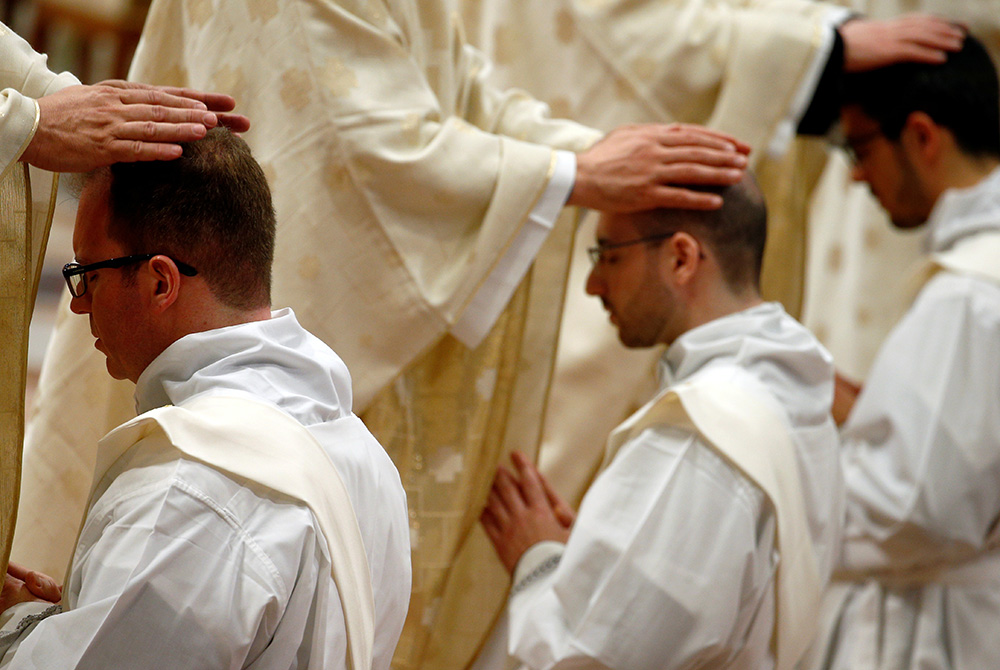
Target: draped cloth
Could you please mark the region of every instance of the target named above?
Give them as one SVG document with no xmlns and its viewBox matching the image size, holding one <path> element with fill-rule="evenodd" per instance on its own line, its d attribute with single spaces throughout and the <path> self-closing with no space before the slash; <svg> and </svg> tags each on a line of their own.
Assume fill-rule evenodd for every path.
<svg viewBox="0 0 1000 670">
<path fill-rule="evenodd" d="M 547 119 L 547 108 L 522 92 L 497 90 L 488 83 L 489 64 L 466 43 L 452 0 L 267 0 L 246 4 L 207 0 L 153 0 L 131 74 L 132 79 L 232 93 L 254 126 L 245 136 L 271 185 L 278 220 L 273 303 L 293 306 L 304 326 L 336 350 L 352 370 L 356 409 L 397 464 L 408 495 L 413 533 L 414 596 L 396 660 L 399 667 L 417 667 L 425 654 L 443 590 L 458 588 L 449 573 L 455 555 L 475 524 L 499 454 L 515 446 L 532 452 L 539 438 L 574 227 L 572 213 L 556 222 L 523 281 L 515 285 L 507 308 L 478 343 L 455 339 L 476 304 L 475 297 L 517 238 L 554 174 L 555 147 L 579 151 L 601 135 L 574 123 Z M 65 538 L 66 517 L 79 518 L 93 466 L 93 444 L 106 431 L 129 417 L 128 386 L 108 381 L 102 358 L 90 345 L 85 320 L 68 318 L 61 312 L 38 390 L 45 403 L 29 428 L 29 463 L 36 475 L 21 507 L 39 510 L 23 527 L 26 558 L 61 572 L 72 548 Z"/>
<path fill-rule="evenodd" d="M 103 439 L 88 508 L 92 506 L 111 483 L 106 474 L 126 451 L 141 448 L 158 452 L 175 452 L 215 468 L 228 476 L 253 482 L 278 495 L 305 503 L 317 518 L 330 554 L 331 574 L 343 607 L 348 647 L 347 664 L 351 670 L 371 669 L 374 628 L 374 605 L 370 572 L 357 517 L 344 483 L 334 464 L 311 433 L 294 419 L 266 403 L 242 397 L 211 395 L 196 397 L 178 407 L 170 406 L 154 409 L 117 428 Z M 347 416 L 330 425 L 334 442 L 338 431 L 342 431 L 349 442 L 356 429 L 357 417 Z"/>
<path fill-rule="evenodd" d="M 751 159 L 769 202 L 769 238 L 762 281 L 764 294 L 796 314 L 801 306 L 806 243 L 807 198 L 826 154 L 817 141 L 796 142 L 784 156 L 771 155 L 766 149 L 791 111 L 829 32 L 825 19 L 831 8 L 812 2 L 709 2 L 701 0 L 632 3 L 616 1 L 558 0 L 483 0 L 463 5 L 463 16 L 471 39 L 493 59 L 501 84 L 521 86 L 550 105 L 554 114 L 608 130 L 625 123 L 678 121 L 704 124 L 737 135 L 754 147 Z M 525 453 L 537 453 L 537 463 L 559 492 L 576 505 L 597 473 L 607 434 L 656 392 L 655 367 L 662 350 L 625 350 L 597 300 L 584 294 L 583 287 L 590 265 L 583 249 L 593 244 L 596 214 L 590 212 L 576 234 L 551 385 L 544 411 L 540 444 L 526 443 Z M 481 528 L 474 528 L 463 548 L 442 599 L 425 666 L 429 670 L 466 667 L 501 612 L 509 582 Z"/>
<path fill-rule="evenodd" d="M 0 569 L 5 570 L 10 555 L 17 513 L 23 440 L 28 339 L 31 316 L 39 281 L 44 250 L 55 202 L 56 177 L 48 188 L 42 189 L 48 197 L 37 205 L 32 199 L 30 168 L 26 164 L 16 163 L 8 166 L 0 179 L 0 284 L 0 332 L 4 332 L 4 344 L 0 354 L 0 379 L 5 380 L 0 391 Z"/>
<path fill-rule="evenodd" d="M 470 38 L 494 60 L 501 83 L 520 86 L 550 104 L 554 113 L 606 130 L 625 123 L 678 121 L 704 124 L 739 136 L 754 148 L 750 157 L 769 204 L 769 232 L 762 279 L 764 297 L 782 302 L 793 316 L 800 312 L 806 248 L 805 225 L 809 193 L 826 157 L 818 141 L 796 141 L 784 155 L 773 155 L 768 147 L 788 122 L 800 92 L 810 93 L 810 66 L 823 57 L 824 40 L 833 38 L 827 23 L 832 7 L 814 2 L 759 0 L 752 2 L 707 2 L 703 0 L 634 3 L 585 0 L 487 0 L 463 5 Z M 577 235 L 561 325 L 553 387 L 546 411 L 539 465 L 561 493 L 576 503 L 594 476 L 605 436 L 649 398 L 656 389 L 655 371 L 659 350 L 625 350 L 597 300 L 582 291 L 590 266 L 583 249 L 592 244 L 596 215 L 588 216 Z"/>
<path fill-rule="evenodd" d="M 763 491 L 777 518 L 777 548 L 780 558 L 775 579 L 775 621 L 772 640 L 777 670 L 791 670 L 804 654 L 814 635 L 822 590 L 826 580 L 820 575 L 806 514 L 806 504 L 794 446 L 787 427 L 773 407 L 731 384 L 703 382 L 680 384 L 658 396 L 610 435 L 605 462 L 609 462 L 623 445 L 651 426 L 665 425 L 695 432 Z"/>
</svg>

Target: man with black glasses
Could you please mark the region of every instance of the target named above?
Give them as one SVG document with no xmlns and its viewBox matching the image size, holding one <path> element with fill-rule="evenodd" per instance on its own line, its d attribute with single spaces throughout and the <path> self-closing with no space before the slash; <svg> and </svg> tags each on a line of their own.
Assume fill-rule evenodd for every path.
<svg viewBox="0 0 1000 670">
<path fill-rule="evenodd" d="M 5 668 L 91 668 L 387 668 L 405 616 L 410 580 L 406 503 L 397 472 L 385 453 L 353 412 L 349 371 L 334 352 L 299 326 L 291 309 L 270 311 L 270 287 L 275 221 L 266 179 L 244 142 L 224 129 L 214 129 L 204 139 L 184 146 L 184 155 L 176 161 L 117 165 L 90 175 L 82 192 L 73 242 L 76 259 L 64 267 L 74 313 L 85 314 L 112 376 L 134 382 L 138 416 L 101 440 L 95 479 L 64 597 L 66 612 L 50 613 L 4 655 Z M 8 617 L 12 626 L 26 622 L 18 615 Z"/>
</svg>

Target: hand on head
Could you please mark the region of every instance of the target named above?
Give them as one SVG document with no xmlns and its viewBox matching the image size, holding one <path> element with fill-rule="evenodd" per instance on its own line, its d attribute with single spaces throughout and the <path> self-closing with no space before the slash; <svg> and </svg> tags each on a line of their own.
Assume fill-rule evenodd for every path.
<svg viewBox="0 0 1000 670">
<path fill-rule="evenodd" d="M 179 157 L 182 150 L 179 144 L 203 138 L 208 129 L 222 123 L 237 133 L 249 129 L 249 120 L 239 114 L 225 114 L 236 105 L 230 96 L 170 87 L 156 87 L 143 84 L 114 80 L 91 86 L 72 86 L 38 100 L 40 113 L 38 129 L 20 159 L 37 167 L 58 172 L 83 172 L 114 163 L 147 160 L 167 160 Z"/>
<path fill-rule="evenodd" d="M 495 478 L 480 520 L 507 571 L 512 574 L 520 558 L 526 550 L 536 543 L 547 540 L 566 542 L 575 517 L 574 511 L 553 489 L 536 467 L 520 452 L 513 452 L 511 458 L 516 470 L 516 475 L 502 465 L 498 466 Z"/>
<path fill-rule="evenodd" d="M 726 185 L 740 182 L 748 162 L 749 146 L 726 134 L 689 124 L 644 124 L 619 127 L 612 131 L 589 149 L 578 155 L 576 180 L 567 204 L 609 212 L 631 212 L 663 208 L 714 209 L 722 206 L 721 198 L 716 194 L 697 192 L 678 186 L 685 184 L 708 185 Z"/>
<path fill-rule="evenodd" d="M 844 41 L 844 71 L 849 72 L 860 72 L 903 62 L 916 62 L 933 64 L 946 62 L 948 52 L 960 51 L 966 33 L 962 27 L 939 17 L 923 14 L 912 14 L 889 20 L 852 19 L 837 28 Z"/>
</svg>

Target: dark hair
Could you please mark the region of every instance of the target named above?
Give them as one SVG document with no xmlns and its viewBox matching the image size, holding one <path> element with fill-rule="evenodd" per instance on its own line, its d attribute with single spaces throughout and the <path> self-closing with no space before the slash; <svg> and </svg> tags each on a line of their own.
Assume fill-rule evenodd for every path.
<svg viewBox="0 0 1000 670">
<path fill-rule="evenodd" d="M 1000 96 L 996 69 L 983 45 L 971 35 L 967 35 L 961 51 L 949 53 L 946 63 L 940 64 L 903 63 L 865 72 L 844 75 L 843 105 L 858 105 L 864 113 L 879 124 L 883 134 L 890 140 L 898 140 L 907 119 L 913 111 L 925 112 L 937 124 L 948 129 L 963 152 L 977 157 L 990 156 L 1000 158 Z"/>
<path fill-rule="evenodd" d="M 687 187 L 699 191 L 716 193 L 722 196 L 723 204 L 720 209 L 703 211 L 697 210 L 658 209 L 636 215 L 635 226 L 644 235 L 653 235 L 678 230 L 689 232 L 701 241 L 717 259 L 725 282 L 732 292 L 741 293 L 750 287 L 759 293 L 761 269 L 767 230 L 767 212 L 763 194 L 751 173 L 747 172 L 743 180 L 735 185 L 720 187 Z"/>
<path fill-rule="evenodd" d="M 175 160 L 115 164 L 91 178 L 105 178 L 109 185 L 109 237 L 123 245 L 126 254 L 161 253 L 194 267 L 205 280 L 213 294 L 225 305 L 239 309 L 251 309 L 269 305 L 276 222 L 270 192 L 264 174 L 245 141 L 221 126 L 210 130 L 202 140 L 183 144 L 183 155 Z"/>
</svg>

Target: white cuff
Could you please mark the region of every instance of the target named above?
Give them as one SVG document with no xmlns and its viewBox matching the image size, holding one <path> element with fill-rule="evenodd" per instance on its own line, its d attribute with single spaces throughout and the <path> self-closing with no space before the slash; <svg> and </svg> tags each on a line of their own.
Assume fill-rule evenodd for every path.
<svg viewBox="0 0 1000 670">
<path fill-rule="evenodd" d="M 511 598 L 524 591 L 533 584 L 537 583 L 553 572 L 558 565 L 565 548 L 564 543 L 553 541 L 542 541 L 531 546 L 520 558 L 515 568 L 511 593 Z"/>
<path fill-rule="evenodd" d="M 576 172 L 576 156 L 573 152 L 557 150 L 552 177 L 538 202 L 528 216 L 528 220 L 508 249 L 470 301 L 458 320 L 450 329 L 450 333 L 467 347 L 473 348 L 481 342 L 506 306 L 517 287 L 526 274 L 552 228 L 574 185 Z"/>
</svg>

